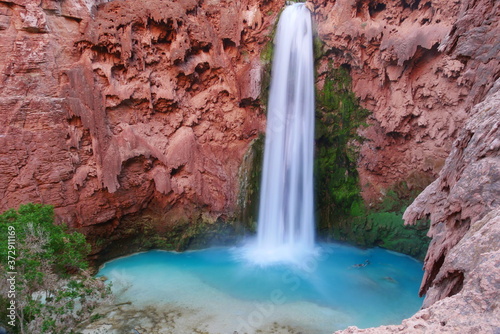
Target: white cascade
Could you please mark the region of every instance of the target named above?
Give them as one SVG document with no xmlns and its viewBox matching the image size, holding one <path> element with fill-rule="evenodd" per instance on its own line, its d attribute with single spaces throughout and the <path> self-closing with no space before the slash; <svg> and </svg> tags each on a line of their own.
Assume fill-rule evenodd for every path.
<svg viewBox="0 0 500 334">
<path fill-rule="evenodd" d="M 264 156 L 263 176 L 261 184 L 258 222 L 257 243 L 252 255 L 259 262 L 294 261 L 301 257 L 314 251 L 313 176 L 314 124 L 314 67 L 311 14 L 303 3 L 297 3 L 286 7 L 280 17 L 276 34 L 269 101 Z"/>
</svg>

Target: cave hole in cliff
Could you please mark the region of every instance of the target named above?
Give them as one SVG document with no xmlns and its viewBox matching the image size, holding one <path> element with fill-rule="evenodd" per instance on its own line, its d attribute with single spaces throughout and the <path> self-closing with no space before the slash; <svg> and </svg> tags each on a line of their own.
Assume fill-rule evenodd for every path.
<svg viewBox="0 0 500 334">
<path fill-rule="evenodd" d="M 408 139 L 410 135 L 396 131 L 391 131 L 386 134 L 386 137 L 387 135 L 389 141 L 390 141 L 394 144 L 400 144 L 404 143 Z"/>
<path fill-rule="evenodd" d="M 235 48 L 236 48 L 236 43 L 229 38 L 223 38 L 222 40 L 223 44 L 223 48 L 225 52 L 230 51 Z"/>
<path fill-rule="evenodd" d="M 445 254 L 441 253 L 438 259 L 432 265 L 431 269 L 427 268 L 426 269 L 426 270 L 429 274 L 426 279 L 423 283 L 419 292 L 419 294 L 421 297 L 425 295 L 430 287 L 435 283 L 434 281 L 438 274 L 445 260 Z"/>
<path fill-rule="evenodd" d="M 153 112 L 166 113 L 172 112 L 178 109 L 178 102 L 175 101 L 170 99 L 162 98 L 156 98 L 156 94 L 152 94 L 153 108 Z"/>
<path fill-rule="evenodd" d="M 126 70 L 125 65 L 121 63 L 117 63 L 111 67 L 111 78 L 119 82 L 125 82 L 126 78 Z"/>
<path fill-rule="evenodd" d="M 171 172 L 170 173 L 171 177 L 177 176 L 178 175 L 184 170 L 185 166 L 186 165 L 182 164 L 175 168 L 172 168 Z"/>
<path fill-rule="evenodd" d="M 374 2 L 370 2 L 368 8 L 369 14 L 372 19 L 374 19 L 377 15 L 379 13 L 386 9 L 386 4 L 382 3 Z"/>
<path fill-rule="evenodd" d="M 259 107 L 260 105 L 259 101 L 252 98 L 244 98 L 240 101 L 239 106 L 239 107 L 244 108 L 253 106 L 255 107 Z"/>
<path fill-rule="evenodd" d="M 364 14 L 365 3 L 362 1 L 357 1 L 356 4 L 356 17 L 360 18 L 365 19 Z"/>
<path fill-rule="evenodd" d="M 340 65 L 341 67 L 345 69 L 350 73 L 352 68 L 352 66 L 351 65 L 347 63 L 344 63 Z"/>
<path fill-rule="evenodd" d="M 414 10 L 418 9 L 419 5 L 421 0 L 401 0 L 401 5 L 402 3 L 403 8 L 408 8 L 412 10 Z"/>
<path fill-rule="evenodd" d="M 121 55 L 120 51 L 116 50 L 113 51 L 109 49 L 108 50 L 108 46 L 102 44 L 98 44 L 91 47 L 91 49 L 93 52 L 93 61 L 96 62 L 104 62 L 119 63 L 121 60 Z"/>
<path fill-rule="evenodd" d="M 447 297 L 449 297 L 455 295 L 461 291 L 463 287 L 464 281 L 464 273 L 460 271 L 456 271 L 450 272 L 447 278 L 446 277 L 446 281 L 450 282 L 449 284 L 452 286 Z"/>
<path fill-rule="evenodd" d="M 199 74 L 196 72 L 186 75 L 182 72 L 177 75 L 177 87 L 178 87 L 185 90 L 186 91 L 191 91 L 193 86 L 199 82 Z"/>
<path fill-rule="evenodd" d="M 210 69 L 210 64 L 208 62 L 205 62 L 197 64 L 195 68 L 195 72 L 201 74 L 205 72 Z"/>
<path fill-rule="evenodd" d="M 245 43 L 243 41 L 245 41 L 246 37 L 245 37 L 247 33 L 246 29 L 243 29 L 240 34 L 240 42 L 241 40 L 240 44 L 244 45 Z"/>
<path fill-rule="evenodd" d="M 200 1 L 200 3 L 191 8 L 186 9 L 186 15 L 191 16 L 196 16 L 198 11 L 197 10 L 199 5 L 201 7 L 203 1 Z"/>
<path fill-rule="evenodd" d="M 208 53 L 209 53 L 212 48 L 212 43 L 208 42 L 191 41 L 191 47 L 186 53 L 184 61 L 185 60 L 186 61 L 192 56 L 200 54 L 201 52 Z"/>
<path fill-rule="evenodd" d="M 161 43 L 171 44 L 174 39 L 175 39 L 177 35 L 177 31 L 174 26 L 174 21 L 170 18 L 166 21 L 157 21 L 149 17 L 147 21 L 147 25 L 152 35 L 151 40 L 153 44 L 163 44 Z"/>
<path fill-rule="evenodd" d="M 238 55 L 238 47 L 237 47 L 235 42 L 232 40 L 228 38 L 223 38 L 222 40 L 223 48 L 224 52 L 230 57 L 237 57 Z"/>
</svg>

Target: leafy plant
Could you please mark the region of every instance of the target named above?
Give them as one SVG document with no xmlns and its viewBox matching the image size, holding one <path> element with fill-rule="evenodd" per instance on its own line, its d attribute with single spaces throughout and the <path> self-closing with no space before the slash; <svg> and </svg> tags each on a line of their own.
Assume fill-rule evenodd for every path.
<svg viewBox="0 0 500 334">
<path fill-rule="evenodd" d="M 11 326 L 13 331 L 23 334 L 28 333 L 46 333 L 59 334 L 74 333 L 78 324 L 89 318 L 94 308 L 110 299 L 110 290 L 101 279 L 93 278 L 88 271 L 87 257 L 91 247 L 86 243 L 85 236 L 77 232 L 70 232 L 67 226 L 54 224 L 54 207 L 37 204 L 27 204 L 20 207 L 18 211 L 11 209 L 0 215 L 0 234 L 6 237 L 10 231 L 14 237 L 7 243 L 0 243 L 1 258 L 0 263 L 0 289 L 3 295 L 8 297 L 0 300 L 2 304 L 15 302 L 15 326 Z M 15 284 L 6 284 L 8 278 L 15 277 Z"/>
</svg>

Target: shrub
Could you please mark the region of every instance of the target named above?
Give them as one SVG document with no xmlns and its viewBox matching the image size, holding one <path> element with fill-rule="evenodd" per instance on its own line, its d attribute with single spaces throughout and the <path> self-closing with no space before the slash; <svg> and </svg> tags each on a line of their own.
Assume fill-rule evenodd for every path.
<svg viewBox="0 0 500 334">
<path fill-rule="evenodd" d="M 0 300 L 2 311 L 13 299 L 15 303 L 15 322 L 9 322 L 12 331 L 23 334 L 28 333 L 36 333 L 59 334 L 74 333 L 78 324 L 89 318 L 94 308 L 110 299 L 110 290 L 101 279 L 93 278 L 89 273 L 86 258 L 90 251 L 90 247 L 81 233 L 69 231 L 67 225 L 54 225 L 54 214 L 53 207 L 36 204 L 27 204 L 20 207 L 18 211 L 11 209 L 0 215 L 0 234 L 6 239 L 10 232 L 15 231 L 15 238 L 0 244 L 1 259 L 0 264 L 0 289 L 5 297 Z M 13 296 L 7 277 L 15 277 L 15 290 Z"/>
</svg>

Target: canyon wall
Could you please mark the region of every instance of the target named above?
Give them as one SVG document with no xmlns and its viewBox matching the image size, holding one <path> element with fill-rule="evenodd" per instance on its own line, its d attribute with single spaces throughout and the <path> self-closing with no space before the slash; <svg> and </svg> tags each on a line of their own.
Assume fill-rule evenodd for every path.
<svg viewBox="0 0 500 334">
<path fill-rule="evenodd" d="M 406 222 L 411 223 L 423 215 L 430 215 L 432 223 L 429 234 L 433 238 L 425 262 L 425 273 L 420 292 L 426 294 L 423 309 L 410 318 L 397 325 L 366 329 L 350 327 L 336 334 L 362 333 L 497 333 L 500 326 L 500 311 L 498 293 L 500 281 L 500 83 L 497 79 L 496 84 L 484 101 L 471 109 L 471 117 L 460 132 L 451 152 L 439 176 L 416 200 L 405 213 Z"/>
<path fill-rule="evenodd" d="M 229 1 L 148 1 L 146 6 L 138 1 L 122 1 L 103 3 L 79 0 L 14 0 L 0 2 L 0 49 L 3 55 L 0 65 L 0 111 L 4 120 L 0 126 L 0 211 L 28 202 L 37 202 L 54 205 L 59 220 L 106 241 L 129 217 L 144 218 L 149 227 L 165 230 L 191 221 L 210 223 L 234 218 L 239 188 L 239 168 L 250 143 L 264 130 L 265 116 L 259 102 L 262 70 L 261 51 L 268 41 L 281 4 L 277 2 L 244 1 L 236 3 Z"/>
<path fill-rule="evenodd" d="M 404 179 L 409 188 L 426 188 L 405 212 L 404 218 L 407 224 L 413 224 L 420 219 L 429 219 L 431 226 L 428 234 L 432 239 L 425 261 L 425 273 L 420 292 L 426 295 L 424 309 L 400 325 L 366 329 L 351 327 L 337 333 L 495 333 L 500 328 L 498 308 L 499 262 L 499 240 L 500 156 L 499 151 L 500 99 L 500 29 L 499 25 L 500 3 L 492 0 L 476 1 L 312 1 L 308 3 L 317 20 L 319 38 L 324 41 L 323 52 L 327 55 L 320 63 L 319 80 L 331 65 L 350 69 L 354 92 L 360 97 L 361 105 L 373 112 L 368 120 L 369 127 L 359 129 L 359 133 L 367 139 L 361 144 L 358 168 L 365 202 L 375 204 L 384 197 L 387 189 Z"/>
<path fill-rule="evenodd" d="M 492 0 L 471 1 L 421 0 L 404 1 L 354 0 L 325 1 L 314 0 L 307 3 L 314 14 L 319 38 L 324 42 L 323 55 L 318 64 L 319 88 L 330 66 L 338 67 L 343 65 L 350 69 L 353 91 L 360 99 L 361 105 L 373 113 L 368 119 L 369 127 L 359 129 L 360 134 L 366 139 L 361 146 L 358 167 L 363 196 L 366 202 L 372 205 L 383 198 L 389 188 L 404 179 L 409 189 L 422 189 L 436 178 L 450 151 L 454 139 L 468 117 L 471 107 L 482 100 L 499 74 L 498 3 Z"/>
<path fill-rule="evenodd" d="M 419 193 L 437 177 L 459 131 L 469 117 L 471 108 L 482 100 L 499 74 L 498 3 L 494 1 L 399 1 L 356 0 L 324 1 L 317 0 L 306 3 L 314 14 L 318 35 L 317 51 L 318 131 L 328 131 L 337 133 L 330 137 L 319 134 L 317 155 L 320 175 L 318 201 L 321 206 L 318 211 L 319 225 L 322 232 L 330 237 L 369 247 L 376 245 L 402 252 L 423 259 L 429 242 L 425 235 L 430 223 L 426 216 L 410 227 L 403 227 L 402 213 Z M 363 125 L 364 109 L 354 110 L 352 100 L 341 97 L 340 105 L 329 107 L 325 102 L 337 100 L 331 96 L 339 79 L 352 89 L 362 107 L 370 112 L 366 120 L 367 127 Z M 336 74 L 336 69 L 349 71 L 351 82 Z M 343 150 L 328 149 L 339 144 L 344 146 Z"/>
<path fill-rule="evenodd" d="M 59 221 L 64 221 L 86 233 L 102 248 L 113 239 L 125 239 L 151 228 L 167 234 L 178 227 L 234 220 L 238 207 L 240 168 L 250 145 L 264 129 L 265 117 L 261 104 L 263 62 L 260 55 L 271 35 L 282 1 L 147 1 L 147 6 L 130 0 L 102 3 L 85 0 L 0 0 L 0 81 L 0 111 L 4 120 L 0 126 L 0 211 L 28 202 L 54 204 Z M 430 217 L 433 241 L 425 264 L 427 271 L 421 291 L 428 294 L 427 306 L 439 299 L 464 290 L 475 271 L 452 263 L 452 254 L 464 236 L 496 206 L 497 169 L 472 162 L 487 161 L 498 148 L 494 140 L 486 144 L 491 150 L 470 143 L 481 126 L 493 125 L 495 114 L 487 123 L 479 118 L 489 108 L 479 104 L 487 95 L 492 109 L 498 110 L 492 88 L 499 75 L 499 1 L 489 0 L 393 0 L 314 0 L 307 3 L 314 16 L 322 51 L 318 63 L 318 89 L 322 88 L 331 68 L 344 67 L 352 76 L 352 87 L 362 106 L 371 112 L 366 126 L 357 130 L 365 140 L 360 144 L 357 165 L 364 200 L 370 206 L 380 201 L 391 187 L 403 180 L 409 189 L 422 190 L 439 176 L 407 212 L 407 221 Z"/>
</svg>

